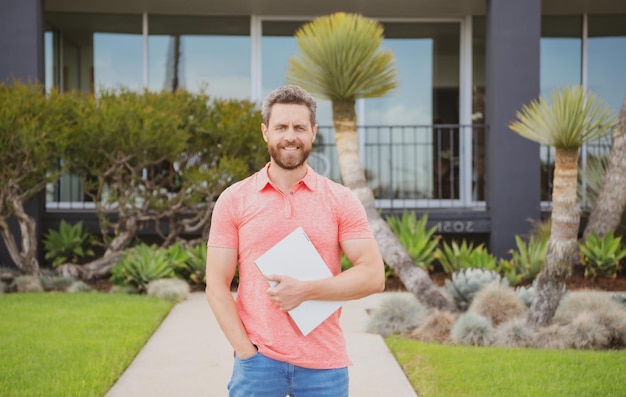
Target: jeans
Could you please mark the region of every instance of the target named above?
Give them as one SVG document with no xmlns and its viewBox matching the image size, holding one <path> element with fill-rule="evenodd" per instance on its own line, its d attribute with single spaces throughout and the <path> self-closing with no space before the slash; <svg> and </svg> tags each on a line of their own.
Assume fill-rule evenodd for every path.
<svg viewBox="0 0 626 397">
<path fill-rule="evenodd" d="M 257 353 L 251 357 L 241 361 L 235 354 L 234 367 L 232 377 L 228 385 L 229 397 L 283 397 L 287 396 L 294 397 L 348 397 L 348 368 L 328 369 L 310 369 L 297 366 L 272 359 Z"/>
</svg>

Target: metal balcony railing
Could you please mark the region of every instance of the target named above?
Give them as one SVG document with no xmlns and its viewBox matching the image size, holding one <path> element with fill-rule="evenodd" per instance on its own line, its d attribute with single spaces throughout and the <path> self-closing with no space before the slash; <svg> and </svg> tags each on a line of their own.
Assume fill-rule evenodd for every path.
<svg viewBox="0 0 626 397">
<path fill-rule="evenodd" d="M 482 125 L 445 125 L 391 126 L 358 126 L 358 135 L 361 155 L 369 185 L 374 192 L 378 207 L 384 209 L 423 208 L 484 208 L 486 172 L 485 162 L 486 126 Z M 320 173 L 340 183 L 341 179 L 333 128 L 328 126 L 320 126 L 314 148 L 308 163 Z M 82 193 L 80 180 L 76 176 L 65 175 L 55 184 L 47 187 L 47 207 L 57 209 L 85 209 L 94 208 L 93 203 L 88 202 Z M 583 170 L 590 169 L 609 154 L 611 141 L 607 139 L 584 146 L 581 150 L 581 184 L 592 189 L 592 182 Z M 544 206 L 550 206 L 554 165 L 554 149 L 546 146 L 540 146 L 542 199 Z M 589 200 L 582 195 L 583 206 Z"/>
</svg>

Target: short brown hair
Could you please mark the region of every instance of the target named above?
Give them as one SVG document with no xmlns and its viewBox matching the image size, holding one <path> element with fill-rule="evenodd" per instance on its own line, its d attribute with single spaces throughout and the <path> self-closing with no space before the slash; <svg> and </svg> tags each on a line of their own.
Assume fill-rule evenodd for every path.
<svg viewBox="0 0 626 397">
<path fill-rule="evenodd" d="M 274 104 L 290 104 L 305 105 L 309 109 L 310 115 L 311 126 L 316 125 L 316 113 L 317 105 L 315 99 L 307 91 L 296 85 L 284 85 L 274 90 L 267 95 L 263 101 L 261 110 L 264 124 L 268 124 L 271 114 L 271 109 Z"/>
</svg>

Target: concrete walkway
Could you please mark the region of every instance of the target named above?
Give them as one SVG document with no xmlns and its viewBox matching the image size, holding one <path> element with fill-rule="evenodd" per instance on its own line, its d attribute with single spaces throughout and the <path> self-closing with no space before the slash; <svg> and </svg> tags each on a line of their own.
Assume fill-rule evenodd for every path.
<svg viewBox="0 0 626 397">
<path fill-rule="evenodd" d="M 175 306 L 142 350 L 105 397 L 173 397 L 227 397 L 226 386 L 231 374 L 233 359 L 232 349 L 220 329 L 210 309 L 204 293 L 192 293 L 188 300 Z M 377 294 L 366 298 L 345 303 L 342 315 L 342 324 L 347 341 L 348 352 L 353 362 L 350 372 L 350 397 L 376 397 L 380 396 L 417 397 L 400 367 L 379 335 L 366 333 L 367 309 L 375 309 L 384 294 Z"/>
</svg>

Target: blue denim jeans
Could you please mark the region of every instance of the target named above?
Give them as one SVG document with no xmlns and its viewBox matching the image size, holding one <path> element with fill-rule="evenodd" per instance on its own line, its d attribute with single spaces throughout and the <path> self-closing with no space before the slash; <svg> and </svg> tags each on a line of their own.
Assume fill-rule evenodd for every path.
<svg viewBox="0 0 626 397">
<path fill-rule="evenodd" d="M 229 397 L 283 397 L 287 396 L 294 397 L 348 397 L 348 368 L 330 369 L 308 369 L 268 358 L 260 353 L 256 353 L 252 357 L 242 360 L 235 355 L 234 367 L 232 377 L 228 385 Z"/>
</svg>

